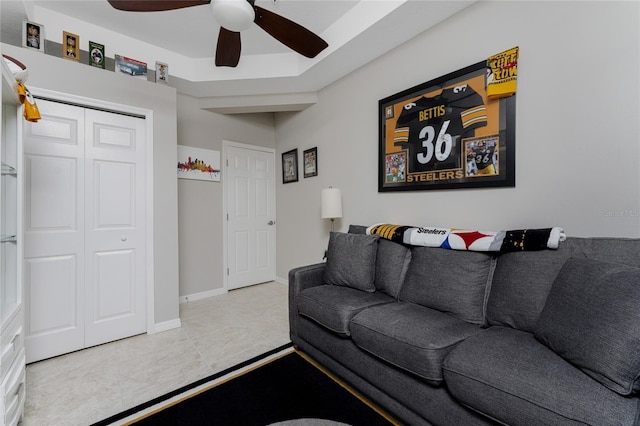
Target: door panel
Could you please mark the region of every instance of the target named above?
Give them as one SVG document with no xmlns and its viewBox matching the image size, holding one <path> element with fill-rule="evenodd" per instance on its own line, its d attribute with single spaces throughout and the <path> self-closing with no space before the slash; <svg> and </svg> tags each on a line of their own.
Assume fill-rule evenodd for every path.
<svg viewBox="0 0 640 426">
<path fill-rule="evenodd" d="M 28 347 L 29 359 L 34 360 L 47 358 L 80 347 L 84 342 L 84 316 L 82 310 L 84 293 L 77 275 L 78 263 L 76 256 L 72 255 L 33 258 L 26 260 L 24 275 L 25 283 L 25 298 L 29 303 L 25 319 L 26 337 L 31 342 Z"/>
<path fill-rule="evenodd" d="M 248 232 L 244 231 L 235 231 L 233 239 L 235 247 L 235 267 L 232 269 L 236 275 L 248 273 L 249 263 L 250 263 L 249 256 L 250 258 L 249 247 L 249 237 Z"/>
<path fill-rule="evenodd" d="M 97 228 L 122 227 L 131 227 L 135 226 L 135 164 L 95 161 L 94 168 L 96 203 L 94 223 Z"/>
<path fill-rule="evenodd" d="M 255 261 L 256 269 L 261 270 L 269 267 L 269 245 L 271 236 L 268 230 L 256 230 L 256 259 Z"/>
<path fill-rule="evenodd" d="M 227 287 L 231 289 L 273 280 L 275 276 L 275 188 L 274 152 L 231 146 L 227 149 L 227 176 L 226 195 L 228 212 L 227 229 L 227 256 L 228 268 Z"/>
<path fill-rule="evenodd" d="M 96 274 L 94 280 L 96 297 L 94 309 L 95 313 L 95 321 L 99 322 L 127 315 L 131 315 L 134 310 L 135 293 L 131 294 L 131 289 L 135 288 L 135 253 L 131 250 L 120 250 L 122 251 L 103 252 L 95 253 L 94 260 Z"/>
<path fill-rule="evenodd" d="M 32 189 L 26 198 L 26 221 L 25 225 L 28 232 L 61 231 L 77 231 L 77 202 L 79 194 L 77 190 L 78 182 L 78 168 L 77 159 L 51 156 L 25 155 L 24 166 L 28 171 L 26 178 L 26 186 Z"/>
<path fill-rule="evenodd" d="M 71 106 L 60 104 L 56 106 L 55 111 L 42 109 L 46 112 L 42 117 L 37 126 L 30 126 L 27 134 L 30 140 L 35 142 L 37 141 L 47 143 L 53 142 L 59 144 L 64 144 L 78 147 L 78 135 L 82 135 L 78 126 L 82 127 L 82 116 Z M 43 101 L 37 101 L 43 104 L 46 102 L 48 106 L 51 102 Z"/>
</svg>

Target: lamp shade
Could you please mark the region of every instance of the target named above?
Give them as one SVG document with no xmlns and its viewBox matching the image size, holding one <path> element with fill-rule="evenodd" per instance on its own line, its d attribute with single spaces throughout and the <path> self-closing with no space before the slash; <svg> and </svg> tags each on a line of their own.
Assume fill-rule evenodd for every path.
<svg viewBox="0 0 640 426">
<path fill-rule="evenodd" d="M 325 219 L 330 218 L 342 218 L 342 198 L 340 189 L 329 187 L 331 188 L 322 189 L 321 194 L 321 218 Z"/>
</svg>

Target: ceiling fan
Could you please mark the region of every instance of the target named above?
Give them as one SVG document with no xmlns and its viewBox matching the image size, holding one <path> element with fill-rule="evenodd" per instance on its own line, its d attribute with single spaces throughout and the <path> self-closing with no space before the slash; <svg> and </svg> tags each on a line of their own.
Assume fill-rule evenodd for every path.
<svg viewBox="0 0 640 426">
<path fill-rule="evenodd" d="M 324 40 L 304 27 L 292 21 L 270 11 L 255 5 L 255 0 L 108 0 L 112 7 L 119 10 L 135 12 L 142 12 L 165 11 L 210 4 L 215 18 L 221 26 L 218 38 L 215 60 L 216 66 L 236 67 L 240 59 L 241 47 L 240 32 L 248 28 L 255 23 L 273 37 L 288 47 L 306 57 L 313 58 L 328 46 Z"/>
</svg>

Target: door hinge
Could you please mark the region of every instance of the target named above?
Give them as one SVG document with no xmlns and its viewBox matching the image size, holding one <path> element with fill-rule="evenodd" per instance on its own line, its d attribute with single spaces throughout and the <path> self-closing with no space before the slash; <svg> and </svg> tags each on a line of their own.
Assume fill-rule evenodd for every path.
<svg viewBox="0 0 640 426">
<path fill-rule="evenodd" d="M 227 275 L 229 275 L 229 268 L 227 268 Z"/>
</svg>

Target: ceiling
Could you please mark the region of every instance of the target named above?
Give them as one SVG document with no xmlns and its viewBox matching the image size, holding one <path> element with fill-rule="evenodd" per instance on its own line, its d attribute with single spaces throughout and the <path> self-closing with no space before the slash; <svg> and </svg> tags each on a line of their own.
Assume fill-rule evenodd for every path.
<svg viewBox="0 0 640 426">
<path fill-rule="evenodd" d="M 423 32 L 476 1 L 386 0 L 257 0 L 255 4 L 293 21 L 321 36 L 330 45 L 313 60 L 299 55 L 277 41 L 255 24 L 242 33 L 242 55 L 237 68 L 216 67 L 213 60 L 219 27 L 208 4 L 164 12 L 125 12 L 116 10 L 105 0 L 1 0 L 0 5 L 1 30 L 0 41 L 21 45 L 21 20 L 33 21 L 45 26 L 45 38 L 60 43 L 63 30 L 80 36 L 82 50 L 87 50 L 89 40 L 105 44 L 107 58 L 117 54 L 145 61 L 152 70 L 156 61 L 169 63 L 169 83 L 180 92 L 199 98 L 202 108 L 230 112 L 247 112 L 252 104 L 251 112 L 301 109 L 315 102 L 315 92 Z"/>
</svg>

